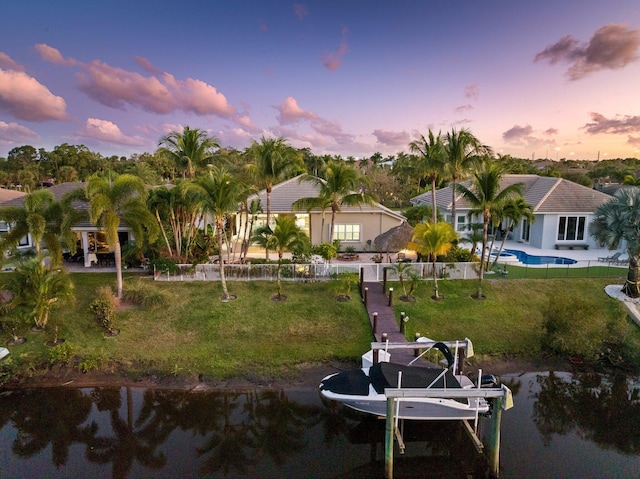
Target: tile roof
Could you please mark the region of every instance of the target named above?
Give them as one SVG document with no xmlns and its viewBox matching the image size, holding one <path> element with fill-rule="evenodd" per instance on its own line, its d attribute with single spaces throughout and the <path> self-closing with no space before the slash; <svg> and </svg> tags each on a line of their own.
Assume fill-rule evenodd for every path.
<svg viewBox="0 0 640 479">
<path fill-rule="evenodd" d="M 523 195 L 526 201 L 533 206 L 534 213 L 592 213 L 600 205 L 610 200 L 611 196 L 591 188 L 560 178 L 548 177 L 526 174 L 509 174 L 502 177 L 501 188 L 520 182 L 523 186 Z M 436 203 L 439 209 L 450 210 L 452 205 L 452 192 L 451 185 L 436 191 Z M 431 192 L 426 192 L 411 199 L 412 204 L 431 204 Z M 455 206 L 459 209 L 470 209 L 470 203 L 457 193 Z M 461 183 L 468 187 L 471 185 L 471 180 Z"/>
<path fill-rule="evenodd" d="M 309 197 L 317 197 L 319 193 L 318 187 L 313 183 L 306 181 L 301 181 L 301 175 L 273 186 L 271 194 L 271 213 L 289 213 L 293 212 L 291 207 L 292 203 L 299 199 Z M 378 203 L 372 205 L 352 206 L 344 206 L 340 209 L 342 213 L 358 212 L 381 212 L 401 219 L 405 219 L 402 215 Z M 256 198 L 260 199 L 263 210 L 266 210 L 266 190 L 263 190 L 249 197 L 249 201 Z"/>
<path fill-rule="evenodd" d="M 20 191 L 7 189 L 5 188 L 0 188 L 0 205 L 13 200 L 17 198 L 21 198 L 27 194 Z"/>
</svg>

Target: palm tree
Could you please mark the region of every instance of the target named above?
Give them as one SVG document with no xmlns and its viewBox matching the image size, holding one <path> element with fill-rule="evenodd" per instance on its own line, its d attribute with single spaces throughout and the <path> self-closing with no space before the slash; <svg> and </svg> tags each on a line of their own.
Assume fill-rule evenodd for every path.
<svg viewBox="0 0 640 479">
<path fill-rule="evenodd" d="M 488 228 L 495 212 L 500 210 L 509 199 L 522 195 L 522 184 L 518 183 L 507 186 L 501 190 L 502 171 L 500 165 L 487 159 L 473 175 L 472 184 L 470 188 L 460 184 L 456 185 L 457 192 L 461 194 L 472 206 L 471 213 L 481 215 L 483 220 L 483 231 L 482 248 L 480 258 L 480 264 L 478 288 L 476 296 L 479 300 L 483 297 L 482 290 L 482 283 L 484 276 L 485 266 L 488 260 L 487 255 Z"/>
<path fill-rule="evenodd" d="M 533 207 L 521 196 L 516 196 L 518 197 L 510 198 L 504 205 L 501 212 L 502 219 L 507 219 L 507 224 L 498 253 L 495 258 L 492 267 L 495 267 L 496 264 L 504 247 L 504 245 L 510 231 L 524 219 L 531 223 L 536 220 L 533 211 Z"/>
<path fill-rule="evenodd" d="M 425 256 L 429 256 L 432 260 L 432 269 L 434 284 L 434 295 L 432 299 L 437 300 L 441 299 L 438 287 L 436 265 L 437 257 L 444 255 L 453 247 L 453 243 L 458 239 L 458 237 L 452 225 L 446 222 L 439 222 L 435 223 L 429 222 L 425 222 L 415 226 L 412 241 L 408 243 L 407 248 L 415 251 Z"/>
<path fill-rule="evenodd" d="M 159 140 L 159 152 L 172 160 L 182 172 L 183 178 L 186 176 L 193 178 L 195 174 L 195 170 L 197 166 L 202 166 L 208 162 L 212 157 L 214 149 L 219 148 L 219 143 L 217 139 L 212 137 L 207 136 L 205 131 L 184 126 L 182 133 L 175 131 L 170 133 Z"/>
<path fill-rule="evenodd" d="M 288 251 L 292 251 L 302 247 L 308 242 L 308 236 L 295 224 L 295 218 L 291 216 L 281 216 L 277 218 L 273 231 L 268 225 L 264 225 L 257 229 L 256 234 L 253 236 L 252 241 L 267 249 L 271 249 L 277 252 L 278 256 L 277 277 L 277 298 L 282 299 L 281 271 L 282 261 L 284 253 Z"/>
<path fill-rule="evenodd" d="M 204 213 L 210 214 L 214 217 L 219 256 L 220 273 L 223 292 L 222 301 L 228 301 L 236 297 L 229 294 L 226 281 L 224 263 L 222 255 L 223 240 L 225 233 L 225 223 L 229 215 L 237 211 L 238 203 L 239 185 L 233 176 L 223 168 L 217 167 L 210 168 L 209 174 L 198 179 L 193 186 L 200 205 Z"/>
<path fill-rule="evenodd" d="M 39 255 L 43 244 L 48 251 L 48 255 L 55 264 L 60 264 L 62 260 L 62 250 L 61 239 L 73 253 L 76 248 L 76 237 L 70 227 L 79 219 L 81 214 L 72 208 L 70 202 L 57 202 L 50 190 L 37 190 L 25 196 L 22 207 L 14 206 L 0 208 L 0 220 L 9 225 L 11 229 L 0 238 L 0 252 L 6 253 L 11 249 L 17 247 L 22 239 L 30 234 L 36 251 L 36 255 Z"/>
<path fill-rule="evenodd" d="M 273 186 L 279 182 L 294 176 L 299 173 L 305 171 L 303 162 L 298 152 L 286 143 L 285 139 L 281 137 L 268 139 L 263 136 L 258 144 L 255 140 L 247 152 L 252 161 L 248 166 L 255 179 L 266 190 L 266 225 L 270 227 L 271 217 L 271 194 Z M 269 251 L 267 248 L 266 253 L 266 259 L 269 260 Z"/>
<path fill-rule="evenodd" d="M 155 216 L 163 237 L 165 244 L 170 256 L 174 255 L 181 261 L 191 261 L 197 238 L 197 231 L 202 219 L 201 210 L 195 197 L 190 192 L 190 180 L 179 180 L 173 189 L 164 186 L 152 190 L 148 202 L 149 208 Z M 169 239 L 166 229 L 169 229 L 172 237 L 172 243 Z"/>
<path fill-rule="evenodd" d="M 467 174 L 482 155 L 491 155 L 491 148 L 482 144 L 469 130 L 464 128 L 459 130 L 452 129 L 452 131 L 447 133 L 445 137 L 446 165 L 447 176 L 452 180 L 452 215 L 451 224 L 456 228 L 456 197 L 458 193 L 456 186 L 459 180 Z"/>
<path fill-rule="evenodd" d="M 95 175 L 89 178 L 86 188 L 86 195 L 89 201 L 89 216 L 92 223 L 104 230 L 109 247 L 114 250 L 117 278 L 117 297 L 121 299 L 123 286 L 122 273 L 122 254 L 117 231 L 122 221 L 132 233 L 138 247 L 141 247 L 145 234 L 151 242 L 155 239 L 158 229 L 155 218 L 146 205 L 147 189 L 140 179 L 132 175 L 125 174 L 112 178 L 113 174 L 108 173 L 104 177 Z"/>
<path fill-rule="evenodd" d="M 414 141 L 409 144 L 410 151 L 418 156 L 418 164 L 419 176 L 426 179 L 431 183 L 432 199 L 432 219 L 433 223 L 437 223 L 436 189 L 437 183 L 445 177 L 446 173 L 446 157 L 447 153 L 442 142 L 441 133 L 436 137 L 430 129 L 428 135 L 428 141 L 422 134 L 419 139 Z"/>
<path fill-rule="evenodd" d="M 594 213 L 594 218 L 589 227 L 589 232 L 592 237 L 601 244 L 612 250 L 618 249 L 621 244 L 626 244 L 627 252 L 629 259 L 629 268 L 626 281 L 622 291 L 631 298 L 640 298 L 640 292 L 638 286 L 640 279 L 640 188 L 636 187 L 621 188 L 610 201 L 599 206 Z"/>
<path fill-rule="evenodd" d="M 73 284 L 68 275 L 59 267 L 54 267 L 41 256 L 37 256 L 19 263 L 15 271 L 7 274 L 2 278 L 2 288 L 12 293 L 12 298 L 9 303 L 9 309 L 29 311 L 34 320 L 36 328 L 44 329 L 47 324 L 51 311 L 65 301 L 72 299 L 73 295 Z"/>
<path fill-rule="evenodd" d="M 373 204 L 376 200 L 371 194 L 358 190 L 361 184 L 366 181 L 354 168 L 343 162 L 330 161 L 327 165 L 324 179 L 310 175 L 303 175 L 299 181 L 308 181 L 314 184 L 319 190 L 318 196 L 302 198 L 292 204 L 293 209 L 305 209 L 309 211 L 315 208 L 323 210 L 331 207 L 331 219 L 329 235 L 329 243 L 333 240 L 334 229 L 336 213 L 340 212 L 342 206 L 361 206 L 365 204 Z"/>
</svg>

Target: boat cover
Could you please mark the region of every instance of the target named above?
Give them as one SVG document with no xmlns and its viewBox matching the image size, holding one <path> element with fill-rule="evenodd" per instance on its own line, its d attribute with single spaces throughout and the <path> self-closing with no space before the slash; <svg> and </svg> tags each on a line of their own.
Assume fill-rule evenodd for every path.
<svg viewBox="0 0 640 479">
<path fill-rule="evenodd" d="M 394 363 L 380 362 L 369 368 L 369 376 L 361 369 L 343 372 L 323 380 L 320 389 L 330 391 L 337 394 L 369 396 L 369 385 L 371 384 L 378 394 L 383 394 L 385 388 L 398 388 L 398 373 L 402 371 L 401 388 L 425 388 L 429 386 L 436 388 L 461 388 L 460 383 L 448 369 L 433 385 L 433 381 L 446 370 L 439 368 L 429 368 L 399 365 Z"/>
<path fill-rule="evenodd" d="M 439 368 L 429 368 L 406 366 L 393 363 L 378 363 L 370 368 L 369 373 L 369 377 L 372 385 L 379 394 L 383 394 L 385 388 L 398 388 L 398 373 L 402 371 L 401 388 L 425 388 L 429 386 L 436 388 L 461 388 L 461 385 L 451 372 L 447 370 L 434 384 L 431 383 L 446 370 Z"/>
</svg>

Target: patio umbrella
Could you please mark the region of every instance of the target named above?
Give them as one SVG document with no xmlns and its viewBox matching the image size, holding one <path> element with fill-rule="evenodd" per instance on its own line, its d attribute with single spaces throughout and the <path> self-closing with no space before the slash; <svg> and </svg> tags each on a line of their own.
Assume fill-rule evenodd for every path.
<svg viewBox="0 0 640 479">
<path fill-rule="evenodd" d="M 374 240 L 374 245 L 378 251 L 387 253 L 387 257 L 390 251 L 398 251 L 403 249 L 406 247 L 407 243 L 411 241 L 413 233 L 413 228 L 407 223 L 405 222 L 400 225 L 391 229 L 377 236 Z"/>
</svg>

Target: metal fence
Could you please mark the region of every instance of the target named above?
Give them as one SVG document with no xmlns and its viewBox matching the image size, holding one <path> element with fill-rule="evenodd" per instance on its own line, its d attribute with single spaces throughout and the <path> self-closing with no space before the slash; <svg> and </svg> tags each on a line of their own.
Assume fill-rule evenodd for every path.
<svg viewBox="0 0 640 479">
<path fill-rule="evenodd" d="M 527 265 L 517 262 L 500 262 L 492 269 L 485 272 L 485 279 L 518 279 L 575 278 L 625 278 L 629 265 L 617 263 L 606 263 L 598 261 L 579 261 L 573 264 L 555 264 Z M 395 264 L 371 263 L 337 263 L 316 264 L 282 264 L 281 279 L 285 281 L 318 281 L 331 279 L 342 273 L 353 273 L 360 274 L 361 268 L 365 281 L 383 281 L 385 277 L 389 281 L 398 280 L 399 273 Z M 220 280 L 220 266 L 216 264 L 200 264 L 196 265 L 179 265 L 176 272 L 154 270 L 154 281 L 213 281 Z M 272 281 L 277 280 L 277 264 L 229 264 L 224 266 L 227 280 L 252 281 L 261 280 Z M 436 274 L 439 279 L 477 279 L 479 263 L 436 263 Z M 433 278 L 433 263 L 405 263 L 405 267 L 415 272 L 418 277 L 427 280 Z"/>
</svg>

